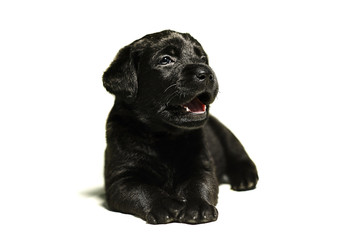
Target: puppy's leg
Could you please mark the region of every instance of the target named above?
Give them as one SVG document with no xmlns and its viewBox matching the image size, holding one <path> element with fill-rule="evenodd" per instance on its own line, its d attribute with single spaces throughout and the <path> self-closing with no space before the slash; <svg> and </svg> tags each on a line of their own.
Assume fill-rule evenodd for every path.
<svg viewBox="0 0 347 240">
<path fill-rule="evenodd" d="M 195 169 L 195 174 L 186 182 L 181 185 L 179 194 L 184 197 L 186 203 L 186 207 L 182 210 L 178 221 L 183 223 L 196 224 L 209 222 L 217 220 L 218 212 L 215 206 L 217 204 L 218 188 L 218 183 L 214 173 L 212 171 L 208 173 L 205 169 L 200 171 Z"/>
<path fill-rule="evenodd" d="M 145 184 L 143 179 L 139 179 L 138 176 L 133 176 L 129 175 L 124 179 L 120 178 L 116 180 L 114 178 L 111 184 L 106 184 L 106 198 L 108 206 L 110 210 L 133 214 L 143 219 L 151 224 L 159 224 L 172 222 L 177 220 L 178 215 L 185 205 L 183 201 L 177 198 L 171 196 L 159 188 L 148 184 Z"/>
<path fill-rule="evenodd" d="M 227 175 L 229 178 L 232 189 L 238 191 L 243 191 L 255 189 L 258 181 L 258 175 L 256 167 L 252 160 L 248 156 L 244 150 L 239 149 L 239 151 L 229 150 L 229 160 L 227 163 Z M 236 145 L 236 143 L 232 145 Z"/>
<path fill-rule="evenodd" d="M 224 172 L 228 177 L 233 190 L 240 191 L 250 190 L 255 188 L 259 178 L 258 177 L 256 166 L 250 158 L 246 152 L 240 141 L 236 138 L 232 132 L 223 125 L 216 119 L 211 117 L 208 124 L 208 131 L 212 132 L 219 140 L 223 148 L 225 165 L 226 168 Z M 213 147 L 213 143 L 210 143 L 211 147 Z"/>
<path fill-rule="evenodd" d="M 229 178 L 232 190 L 241 191 L 250 190 L 255 188 L 258 181 L 258 175 L 257 170 L 255 165 L 248 155 L 243 147 L 239 141 L 232 133 L 228 131 L 225 144 L 226 144 L 226 157 L 227 155 L 226 164 L 226 173 Z"/>
</svg>

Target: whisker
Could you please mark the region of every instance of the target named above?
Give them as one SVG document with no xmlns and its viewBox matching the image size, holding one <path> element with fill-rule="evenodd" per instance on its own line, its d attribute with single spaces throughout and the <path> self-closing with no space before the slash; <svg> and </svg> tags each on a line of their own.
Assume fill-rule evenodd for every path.
<svg viewBox="0 0 347 240">
<path fill-rule="evenodd" d="M 168 99 L 167 102 L 168 103 L 170 103 L 173 99 L 174 98 L 179 95 L 179 91 L 177 90 L 175 91 L 171 94 L 169 95 L 167 99 Z"/>
<path fill-rule="evenodd" d="M 171 88 L 177 85 L 177 83 L 175 83 L 171 85 L 165 89 L 164 93 L 170 89 Z"/>
</svg>

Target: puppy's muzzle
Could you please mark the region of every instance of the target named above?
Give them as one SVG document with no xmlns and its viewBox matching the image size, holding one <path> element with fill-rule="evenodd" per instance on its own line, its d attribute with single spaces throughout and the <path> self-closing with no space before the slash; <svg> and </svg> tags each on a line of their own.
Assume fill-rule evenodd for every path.
<svg viewBox="0 0 347 240">
<path fill-rule="evenodd" d="M 217 80 L 213 71 L 208 65 L 204 64 L 187 64 L 182 71 L 182 78 L 180 81 L 180 85 L 181 89 L 187 90 L 185 92 L 189 95 L 201 96 L 201 100 L 206 104 L 212 103 L 216 96 L 218 89 L 218 85 Z"/>
<path fill-rule="evenodd" d="M 211 68 L 207 65 L 203 64 L 189 64 L 185 66 L 182 72 L 183 77 L 187 79 L 191 79 L 194 81 L 198 84 L 204 84 L 202 83 L 209 84 L 213 84 L 214 80 L 215 82 L 215 77 L 213 72 Z"/>
</svg>

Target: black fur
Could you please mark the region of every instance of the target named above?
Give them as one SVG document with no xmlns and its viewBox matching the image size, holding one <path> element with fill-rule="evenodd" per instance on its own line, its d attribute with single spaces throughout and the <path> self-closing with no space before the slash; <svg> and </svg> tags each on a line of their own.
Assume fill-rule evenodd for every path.
<svg viewBox="0 0 347 240">
<path fill-rule="evenodd" d="M 258 180 L 256 167 L 247 154 L 241 144 L 232 133 L 215 118 L 209 115 L 209 106 L 214 100 L 218 91 L 218 83 L 214 73 L 208 64 L 207 56 L 200 44 L 188 34 L 183 34 L 169 30 L 147 35 L 120 50 L 113 62 L 103 75 L 103 82 L 106 89 L 117 97 L 107 121 L 107 148 L 105 152 L 105 178 L 106 200 L 110 210 L 133 214 L 152 224 L 179 222 L 195 224 L 216 221 L 218 214 L 216 207 L 218 191 L 218 185 L 225 182 L 230 183 L 232 189 L 239 191 L 254 189 Z"/>
</svg>

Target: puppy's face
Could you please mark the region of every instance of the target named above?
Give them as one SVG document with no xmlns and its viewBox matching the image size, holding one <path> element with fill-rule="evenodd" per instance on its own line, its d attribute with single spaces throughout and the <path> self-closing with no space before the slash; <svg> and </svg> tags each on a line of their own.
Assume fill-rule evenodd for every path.
<svg viewBox="0 0 347 240">
<path fill-rule="evenodd" d="M 136 115 L 137 118 L 148 124 L 168 124 L 175 127 L 182 128 L 197 128 L 202 126 L 206 121 L 208 116 L 209 106 L 214 100 L 218 91 L 218 85 L 216 77 L 213 71 L 209 66 L 207 56 L 200 44 L 188 34 L 183 34 L 171 31 L 164 31 L 158 33 L 147 35 L 120 50 L 115 59 L 103 76 L 104 85 L 108 91 L 116 95 L 117 100 Z"/>
</svg>

